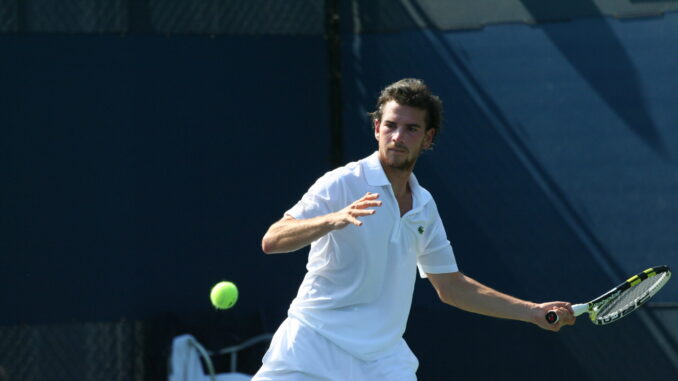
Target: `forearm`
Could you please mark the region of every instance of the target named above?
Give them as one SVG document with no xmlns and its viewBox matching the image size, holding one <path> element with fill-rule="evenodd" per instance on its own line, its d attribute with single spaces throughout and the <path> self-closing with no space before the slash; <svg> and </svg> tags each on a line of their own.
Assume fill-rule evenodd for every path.
<svg viewBox="0 0 678 381">
<path fill-rule="evenodd" d="M 443 274 L 427 274 L 443 302 L 467 311 L 493 317 L 516 320 L 533 323 L 546 330 L 557 331 L 564 325 L 573 325 L 576 320 L 570 303 L 558 301 L 542 303 L 539 304 L 519 299 L 495 290 L 480 283 L 458 272 Z M 549 324 L 544 316 L 551 311 L 556 312 L 561 319 L 557 324 Z"/>
<path fill-rule="evenodd" d="M 446 303 L 461 309 L 471 312 L 493 317 L 523 321 L 528 322 L 533 322 L 538 313 L 538 304 L 516 298 L 512 296 L 502 293 L 484 285 L 460 273 L 453 285 L 441 288 L 440 298 Z"/>
<path fill-rule="evenodd" d="M 471 278 L 465 277 L 466 285 L 458 294 L 455 300 L 457 307 L 468 311 L 494 317 L 531 322 L 537 304 L 531 302 L 522 300 L 495 290 L 479 283 Z"/>
<path fill-rule="evenodd" d="M 330 215 L 325 215 L 314 218 L 299 220 L 287 216 L 281 220 L 272 225 L 262 239 L 262 250 L 267 254 L 285 253 L 298 250 L 308 245 L 312 242 L 325 235 L 336 228 Z"/>
<path fill-rule="evenodd" d="M 381 201 L 377 200 L 379 194 L 367 192 L 366 195 L 350 204 L 342 210 L 317 217 L 308 219 L 296 219 L 288 214 L 270 227 L 262 240 L 262 250 L 267 254 L 291 252 L 302 248 L 333 230 L 341 229 L 350 224 L 361 227 L 362 223 L 358 218 L 374 214 L 375 210 L 366 208 L 381 206 Z"/>
</svg>

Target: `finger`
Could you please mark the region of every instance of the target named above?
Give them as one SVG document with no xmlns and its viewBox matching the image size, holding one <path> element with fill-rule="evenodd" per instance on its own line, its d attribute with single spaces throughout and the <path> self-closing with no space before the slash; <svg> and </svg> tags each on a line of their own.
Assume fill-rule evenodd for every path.
<svg viewBox="0 0 678 381">
<path fill-rule="evenodd" d="M 362 203 L 365 202 L 374 202 L 379 196 L 378 194 L 369 192 L 364 195 L 364 196 L 350 204 L 349 207 L 352 208 L 356 207 Z M 381 205 L 381 202 L 379 202 L 379 205 Z"/>
<path fill-rule="evenodd" d="M 560 321 L 557 321 L 559 322 L 553 324 L 546 322 L 541 322 L 537 325 L 541 328 L 549 331 L 556 332 L 560 329 Z"/>
<path fill-rule="evenodd" d="M 350 205 L 350 209 L 362 209 L 370 207 L 377 207 L 382 205 L 382 202 L 377 200 L 358 200 Z"/>
<path fill-rule="evenodd" d="M 575 315 L 571 313 L 567 313 L 564 317 L 563 322 L 565 325 L 574 325 L 576 321 L 576 317 Z"/>
<path fill-rule="evenodd" d="M 557 312 L 560 318 L 559 321 L 559 327 L 561 327 L 567 325 L 574 325 L 575 320 L 576 322 L 576 318 L 574 315 L 569 309 L 565 307 L 557 308 Z"/>
<path fill-rule="evenodd" d="M 360 226 L 364 223 L 363 222 L 354 217 L 350 215 L 347 218 L 349 222 L 355 225 L 356 226 Z"/>
<path fill-rule="evenodd" d="M 356 207 L 361 209 L 371 207 L 378 207 L 382 205 L 382 203 L 381 201 L 371 200 L 365 200 L 367 201 L 362 201 L 354 205 Z"/>
<path fill-rule="evenodd" d="M 572 325 L 570 324 L 569 324 L 567 314 L 560 314 L 560 318 L 557 324 L 552 325 L 556 328 L 555 332 L 557 332 L 565 326 L 568 325 Z"/>
<path fill-rule="evenodd" d="M 362 216 L 366 216 L 374 214 L 376 211 L 372 209 L 354 209 L 349 212 L 351 216 L 358 217 Z"/>
<path fill-rule="evenodd" d="M 561 309 L 564 316 L 570 320 L 575 317 L 574 312 L 570 304 L 568 303 L 569 304 L 565 304 Z"/>
</svg>

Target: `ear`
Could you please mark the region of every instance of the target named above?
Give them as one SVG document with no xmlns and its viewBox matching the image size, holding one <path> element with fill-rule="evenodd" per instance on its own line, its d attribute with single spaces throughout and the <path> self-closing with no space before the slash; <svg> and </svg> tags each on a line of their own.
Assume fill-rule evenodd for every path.
<svg viewBox="0 0 678 381">
<path fill-rule="evenodd" d="M 426 150 L 432 147 L 433 144 L 433 140 L 435 136 L 436 130 L 432 128 L 430 128 L 425 132 L 424 143 L 423 148 Z"/>
<path fill-rule="evenodd" d="M 373 120 L 374 134 L 376 140 L 379 140 L 379 131 L 380 121 L 378 120 Z"/>
</svg>

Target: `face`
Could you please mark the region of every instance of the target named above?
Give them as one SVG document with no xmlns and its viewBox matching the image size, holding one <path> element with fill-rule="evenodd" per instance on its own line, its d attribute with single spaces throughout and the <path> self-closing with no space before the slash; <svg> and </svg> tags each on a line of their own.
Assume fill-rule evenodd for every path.
<svg viewBox="0 0 678 381">
<path fill-rule="evenodd" d="M 422 150 L 430 148 L 435 133 L 435 129 L 426 130 L 426 110 L 409 106 L 401 105 L 394 101 L 390 101 L 384 105 L 381 120 L 374 122 L 375 136 L 379 144 L 379 155 L 382 165 L 386 168 L 404 171 L 412 170 Z"/>
</svg>

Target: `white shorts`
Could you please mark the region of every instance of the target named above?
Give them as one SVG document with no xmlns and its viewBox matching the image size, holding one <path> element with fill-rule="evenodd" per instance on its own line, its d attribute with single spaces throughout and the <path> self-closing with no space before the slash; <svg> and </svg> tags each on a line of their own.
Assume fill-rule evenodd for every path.
<svg viewBox="0 0 678 381">
<path fill-rule="evenodd" d="M 400 346 L 387 356 L 373 361 L 364 361 L 356 358 L 296 320 L 288 317 L 281 325 L 273 337 L 271 344 L 263 359 L 263 365 L 251 381 L 378 381 L 382 380 L 395 381 L 416 381 L 416 371 L 418 367 L 418 361 L 403 339 Z"/>
</svg>

